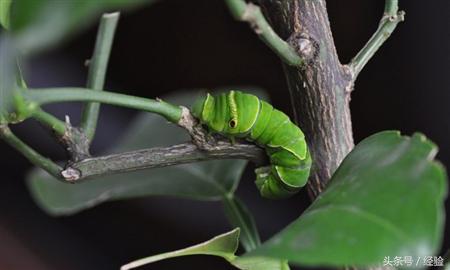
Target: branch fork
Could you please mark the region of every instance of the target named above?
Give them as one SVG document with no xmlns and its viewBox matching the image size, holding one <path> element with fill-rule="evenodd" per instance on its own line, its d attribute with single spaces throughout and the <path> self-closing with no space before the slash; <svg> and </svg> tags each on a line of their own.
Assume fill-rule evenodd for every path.
<svg viewBox="0 0 450 270">
<path fill-rule="evenodd" d="M 264 16 L 259 6 L 252 3 L 248 3 L 243 0 L 225 0 L 226 3 L 230 11 L 236 20 L 249 23 L 250 26 L 262 41 L 278 55 L 282 61 L 291 66 L 301 67 L 304 63 L 304 59 L 296 52 L 294 48 L 280 37 L 278 35 L 272 28 Z"/>
<path fill-rule="evenodd" d="M 405 11 L 398 11 L 398 0 L 386 0 L 384 12 L 379 24 L 378 28 L 369 40 L 365 45 L 351 61 L 348 66 L 351 70 L 353 80 L 354 82 L 361 71 L 368 62 L 374 55 L 382 45 L 390 36 L 396 28 L 399 22 L 404 21 L 405 17 Z"/>
</svg>

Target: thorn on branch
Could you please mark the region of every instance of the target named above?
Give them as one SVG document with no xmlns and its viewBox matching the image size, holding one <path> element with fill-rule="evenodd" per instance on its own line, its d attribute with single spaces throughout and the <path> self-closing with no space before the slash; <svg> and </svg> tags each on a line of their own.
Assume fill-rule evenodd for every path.
<svg viewBox="0 0 450 270">
<path fill-rule="evenodd" d="M 73 162 L 77 162 L 85 159 L 90 157 L 89 148 L 89 144 L 90 146 L 89 140 L 83 130 L 80 128 L 73 127 L 70 122 L 70 118 L 66 115 L 66 127 L 64 135 L 61 137 L 61 141 L 66 148 L 68 154 L 70 159 L 69 163 Z"/>
</svg>

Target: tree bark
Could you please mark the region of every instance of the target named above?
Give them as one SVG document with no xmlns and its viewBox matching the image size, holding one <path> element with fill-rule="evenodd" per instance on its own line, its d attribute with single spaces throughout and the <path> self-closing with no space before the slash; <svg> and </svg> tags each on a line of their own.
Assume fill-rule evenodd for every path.
<svg viewBox="0 0 450 270">
<path fill-rule="evenodd" d="M 196 162 L 221 159 L 242 159 L 249 160 L 257 164 L 262 164 L 266 161 L 263 149 L 253 144 L 245 142 L 231 143 L 225 140 L 221 140 L 209 145 L 207 149 L 201 149 L 196 145 L 192 143 L 186 143 L 165 147 L 158 147 L 127 152 L 123 153 L 97 157 L 87 158 L 77 162 L 70 163 L 61 174 L 69 182 L 78 182 L 90 178 L 111 174 L 121 173 L 145 169 L 156 168 Z"/>
<path fill-rule="evenodd" d="M 300 68 L 283 64 L 294 111 L 295 119 L 306 135 L 313 159 L 313 169 L 308 188 L 311 198 L 314 199 L 324 188 L 334 172 L 344 158 L 354 146 L 353 139 L 349 105 L 351 92 L 353 85 L 352 75 L 350 69 L 339 62 L 330 27 L 326 6 L 324 0 L 291 0 L 287 1 L 277 0 L 260 0 L 260 4 L 266 16 L 271 22 L 272 26 L 281 37 L 289 42 L 306 62 L 304 66 Z"/>
</svg>

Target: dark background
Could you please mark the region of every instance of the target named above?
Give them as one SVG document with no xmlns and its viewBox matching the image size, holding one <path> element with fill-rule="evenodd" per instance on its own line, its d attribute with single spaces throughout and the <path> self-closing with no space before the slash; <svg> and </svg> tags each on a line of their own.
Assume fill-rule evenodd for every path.
<svg viewBox="0 0 450 270">
<path fill-rule="evenodd" d="M 71 217 L 56 218 L 48 216 L 34 204 L 25 185 L 23 176 L 31 166 L 24 158 L 0 141 L 0 177 L 2 184 L 0 191 L 0 269 L 117 269 L 123 263 L 148 255 L 184 247 L 207 239 L 230 229 L 217 203 L 192 201 L 169 198 L 151 198 L 107 203 Z M 194 88 L 215 88 L 233 85 L 249 85 L 264 88 L 270 93 L 274 106 L 291 113 L 286 84 L 279 61 L 246 25 L 233 20 L 221 0 L 164 0 L 152 6 L 122 13 L 112 53 L 107 80 L 107 89 L 147 97 L 163 96 L 181 89 Z M 401 9 L 406 10 L 406 22 L 400 24 L 395 32 L 362 72 L 357 80 L 351 104 L 355 142 L 375 132 L 388 129 L 399 129 L 406 135 L 420 130 L 440 146 L 438 158 L 448 168 L 450 164 L 450 53 L 449 1 L 435 0 L 427 4 L 423 1 L 401 1 Z M 83 86 L 86 78 L 85 59 L 91 57 L 97 26 L 93 24 L 89 29 L 69 39 L 61 46 L 32 59 L 26 65 L 26 79 L 31 87 L 60 86 Z M 364 44 L 376 28 L 383 9 L 382 1 L 347 1 L 329 0 L 328 4 L 330 19 L 341 61 L 347 63 Z M 254 214 L 263 239 L 268 238 L 298 216 L 309 204 L 305 191 L 288 200 L 274 202 L 260 199 L 251 181 L 242 181 L 238 192 Z M 94 152 L 99 152 L 116 142 L 136 112 L 129 110 L 103 106 Z M 35 123 L 27 122 L 14 129 L 21 137 L 43 153 L 57 159 L 64 158 L 62 150 Z M 145 269 L 231 269 L 220 259 L 200 256 L 176 259 L 157 263 Z M 75 122 L 81 107 L 76 104 L 64 104 L 47 108 L 61 117 L 68 113 Z M 450 247 L 449 229 L 444 242 L 445 249 Z"/>
</svg>

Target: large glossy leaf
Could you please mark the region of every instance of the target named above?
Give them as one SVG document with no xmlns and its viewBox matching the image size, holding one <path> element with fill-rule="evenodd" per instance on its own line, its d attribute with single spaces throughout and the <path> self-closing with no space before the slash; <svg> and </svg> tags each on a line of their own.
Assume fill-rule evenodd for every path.
<svg viewBox="0 0 450 270">
<path fill-rule="evenodd" d="M 241 258 L 235 255 L 239 241 L 239 229 L 234 229 L 234 230 L 217 236 L 207 241 L 193 246 L 178 250 L 155 255 L 151 256 L 131 262 L 121 267 L 121 270 L 127 270 L 136 268 L 148 264 L 168 259 L 185 256 L 200 255 L 208 255 L 221 257 L 239 269 L 246 270 L 290 270 L 286 262 L 281 262 L 268 258 L 259 257 L 253 258 Z"/>
<path fill-rule="evenodd" d="M 135 6 L 142 3 L 151 3 L 157 0 L 104 0 L 100 1 L 86 0 L 42 0 L 36 1 L 14 1 L 10 15 L 11 25 L 11 30 L 15 33 L 20 49 L 26 51 L 32 51 L 46 48 L 56 43 L 67 35 L 72 33 L 91 22 L 93 19 L 98 18 L 101 12 L 110 11 L 115 11 L 122 8 Z"/>
<path fill-rule="evenodd" d="M 69 184 L 58 182 L 41 169 L 35 169 L 29 176 L 28 183 L 33 196 L 39 205 L 50 214 L 56 215 L 71 214 L 106 201 L 154 195 L 165 195 L 205 200 L 221 200 L 224 195 L 232 193 L 236 187 L 247 162 L 243 160 L 218 160 L 188 164 L 156 169 L 144 170 L 125 174 L 113 175 L 90 180 L 77 184 Z M 167 122 L 155 114 L 143 113 L 129 127 L 125 136 L 111 152 L 115 153 L 158 146 L 166 146 L 190 140 L 185 131 Z M 168 99 L 171 103 L 188 105 L 192 103 L 198 93 L 192 92 L 187 92 Z"/>
<path fill-rule="evenodd" d="M 435 145 L 419 133 L 411 137 L 402 137 L 398 132 L 388 131 L 376 134 L 359 143 L 343 162 L 334 175 L 328 187 L 317 199 L 297 220 L 249 255 L 270 256 L 283 259 L 302 265 L 322 266 L 363 265 L 381 264 L 385 256 L 412 256 L 416 258 L 435 254 L 441 243 L 444 221 L 444 201 L 447 191 L 446 175 L 444 168 L 433 160 L 437 150 Z"/>
</svg>

